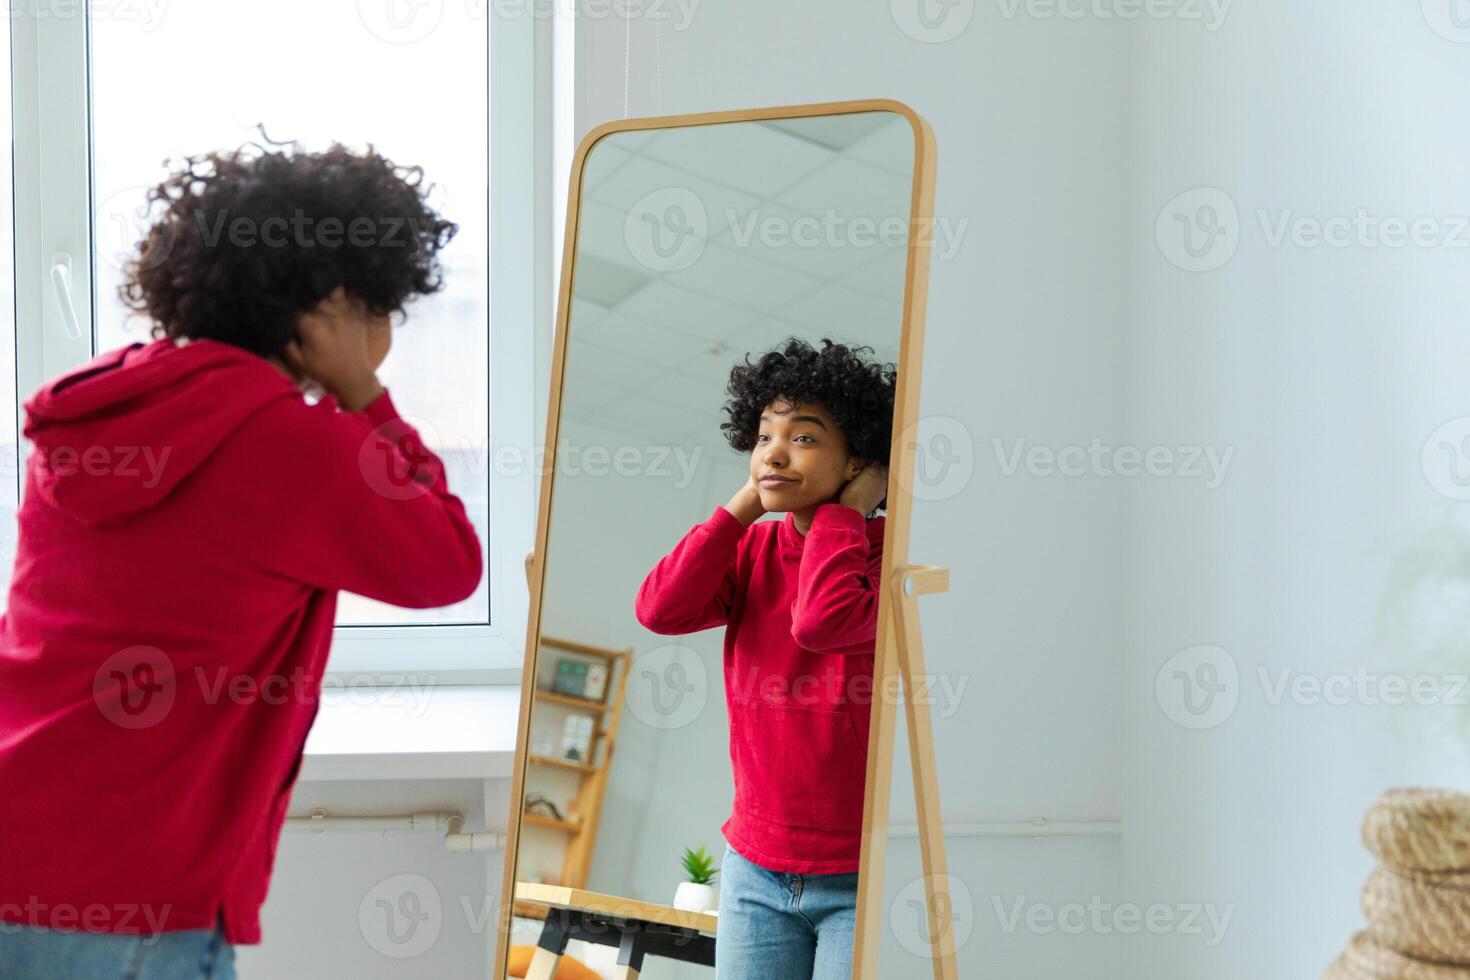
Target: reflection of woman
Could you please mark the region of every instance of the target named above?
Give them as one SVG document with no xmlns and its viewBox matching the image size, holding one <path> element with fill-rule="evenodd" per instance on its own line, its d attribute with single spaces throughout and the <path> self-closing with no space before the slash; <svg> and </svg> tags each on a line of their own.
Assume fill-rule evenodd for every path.
<svg viewBox="0 0 1470 980">
<path fill-rule="evenodd" d="M 724 667 L 735 794 L 733 812 L 722 828 L 727 844 L 720 879 L 720 923 L 716 947 L 717 978 L 848 978 L 851 968 L 884 518 L 866 516 L 884 504 L 896 370 L 861 357 L 862 350 L 824 341 L 821 351 L 793 338 L 779 348 L 731 370 L 723 431 L 736 451 L 749 452 L 749 481 L 722 507 L 690 530 L 647 576 L 637 595 L 636 613 L 641 624 L 659 634 L 686 634 L 725 624 Z M 784 521 L 755 521 L 766 511 L 786 513 Z"/>
</svg>

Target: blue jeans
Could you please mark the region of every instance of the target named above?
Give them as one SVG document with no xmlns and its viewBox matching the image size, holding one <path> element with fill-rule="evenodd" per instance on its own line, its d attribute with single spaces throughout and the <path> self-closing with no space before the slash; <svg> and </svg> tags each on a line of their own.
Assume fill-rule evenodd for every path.
<svg viewBox="0 0 1470 980">
<path fill-rule="evenodd" d="M 720 870 L 719 912 L 716 939 L 716 980 L 851 980 L 858 873 L 804 874 L 774 872 L 747 860 L 727 844 Z"/>
<path fill-rule="evenodd" d="M 234 947 L 225 940 L 222 927 L 135 935 L 54 930 L 0 922 L 0 976 L 8 980 L 236 980 Z"/>
</svg>

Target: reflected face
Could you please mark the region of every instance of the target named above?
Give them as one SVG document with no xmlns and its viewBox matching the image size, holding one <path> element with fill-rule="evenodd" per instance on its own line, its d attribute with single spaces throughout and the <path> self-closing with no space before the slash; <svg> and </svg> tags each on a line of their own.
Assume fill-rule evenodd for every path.
<svg viewBox="0 0 1470 980">
<path fill-rule="evenodd" d="M 845 485 L 861 468 L 861 462 L 850 455 L 844 434 L 824 407 L 814 402 L 795 404 L 776 400 L 762 412 L 759 432 L 750 459 L 750 473 L 758 488 L 762 505 L 769 513 L 801 510 L 836 499 Z"/>
</svg>

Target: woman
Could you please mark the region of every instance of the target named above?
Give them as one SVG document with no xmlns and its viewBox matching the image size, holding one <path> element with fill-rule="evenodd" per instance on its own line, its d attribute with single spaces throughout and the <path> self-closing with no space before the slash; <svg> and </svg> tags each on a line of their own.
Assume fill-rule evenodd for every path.
<svg viewBox="0 0 1470 980">
<path fill-rule="evenodd" d="M 47 384 L 26 403 L 25 435 L 31 440 L 15 567 L 0 640 L 0 977 L 233 977 L 233 944 L 260 942 L 259 917 L 303 743 L 315 716 L 339 589 L 404 606 L 431 607 L 460 601 L 477 588 L 482 551 L 462 504 L 447 488 L 442 464 L 400 417 L 376 375 L 391 346 L 390 314 L 443 285 L 437 255 L 457 229 L 427 206 L 419 170 L 399 168 L 373 151 L 290 152 L 251 146 L 190 159 L 149 194 L 162 208 L 129 268 L 122 297 L 152 320 L 154 340 L 114 350 Z"/>
</svg>

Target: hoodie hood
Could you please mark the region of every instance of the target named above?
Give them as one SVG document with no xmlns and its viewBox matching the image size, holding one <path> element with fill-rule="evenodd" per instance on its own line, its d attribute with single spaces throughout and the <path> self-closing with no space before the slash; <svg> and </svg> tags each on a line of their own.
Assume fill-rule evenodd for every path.
<svg viewBox="0 0 1470 980">
<path fill-rule="evenodd" d="M 26 402 L 23 435 L 34 444 L 27 464 L 36 490 L 51 503 L 85 525 L 117 524 L 157 504 L 210 457 L 219 446 L 247 420 L 278 399 L 302 397 L 293 382 L 268 361 L 240 348 L 213 340 L 196 340 L 180 346 L 168 338 L 146 343 L 136 343 L 101 354 L 87 364 L 47 383 Z"/>
</svg>

